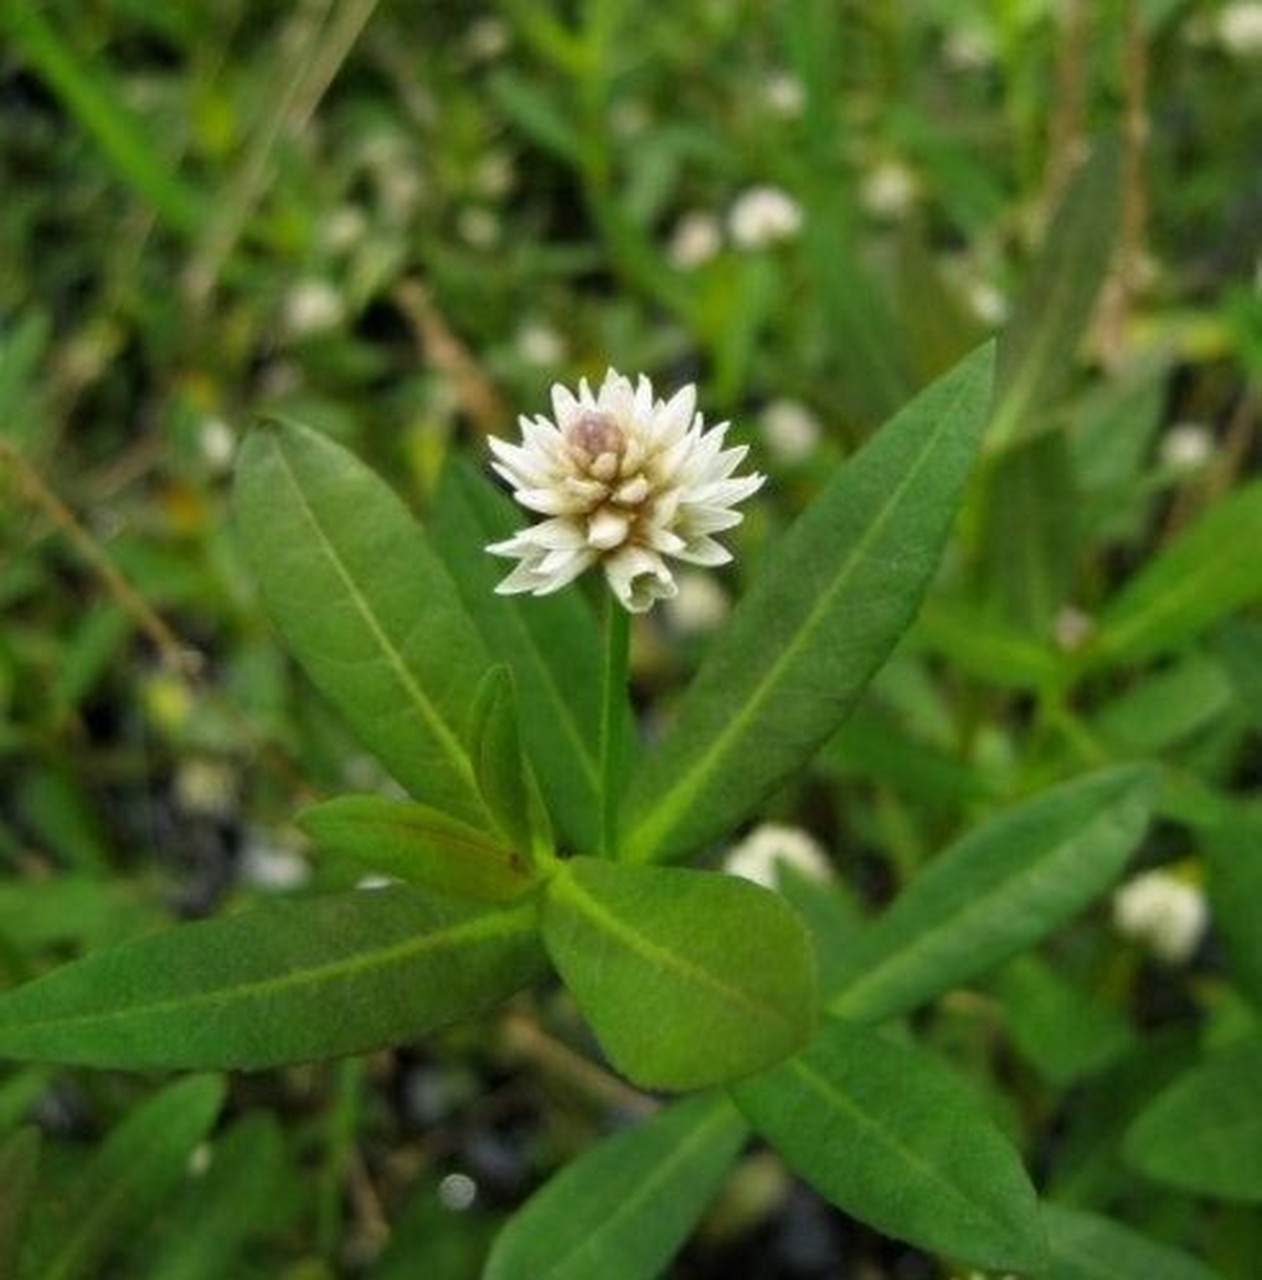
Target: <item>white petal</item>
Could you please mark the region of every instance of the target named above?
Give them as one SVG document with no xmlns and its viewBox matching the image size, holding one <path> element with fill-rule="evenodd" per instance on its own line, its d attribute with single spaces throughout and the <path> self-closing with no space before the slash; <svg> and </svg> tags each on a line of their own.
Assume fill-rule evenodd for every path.
<svg viewBox="0 0 1262 1280">
<path fill-rule="evenodd" d="M 677 523 L 680 531 L 686 536 L 690 536 L 720 532 L 738 526 L 744 519 L 743 513 L 724 507 L 706 505 L 686 506 Z"/>
<path fill-rule="evenodd" d="M 560 558 L 552 561 L 547 573 L 547 582 L 535 590 L 535 594 L 541 596 L 553 594 L 571 583 L 596 561 L 598 553 L 592 549 L 585 548 L 575 551 L 553 553 Z"/>
<path fill-rule="evenodd" d="M 585 546 L 585 534 L 580 524 L 566 517 L 556 517 L 542 522 L 527 529 L 519 536 L 548 551 L 577 549 Z"/>
<path fill-rule="evenodd" d="M 763 485 L 766 477 L 757 472 L 750 475 L 703 485 L 689 492 L 687 496 L 688 501 L 711 506 L 729 506 L 743 501 L 754 494 Z"/>
<path fill-rule="evenodd" d="M 486 545 L 485 550 L 494 555 L 514 558 L 538 555 L 538 548 L 531 543 L 527 536 L 531 530 L 527 529 L 514 534 L 511 538 Z"/>
<path fill-rule="evenodd" d="M 568 388 L 557 382 L 552 388 L 550 396 L 556 425 L 563 431 L 582 410 L 581 403 Z"/>
<path fill-rule="evenodd" d="M 695 412 L 696 398 L 696 387 L 690 384 L 677 391 L 671 399 L 658 409 L 653 423 L 652 438 L 654 445 L 660 448 L 666 448 L 677 442 L 687 430 Z"/>
<path fill-rule="evenodd" d="M 554 516 L 576 513 L 582 511 L 585 505 L 582 499 L 554 488 L 519 489 L 514 496 L 519 504 L 542 514 Z"/>
<path fill-rule="evenodd" d="M 685 539 L 668 529 L 650 525 L 641 535 L 646 545 L 653 550 L 666 555 L 676 555 L 687 546 Z"/>
<path fill-rule="evenodd" d="M 646 426 L 652 422 L 654 406 L 654 400 L 652 384 L 646 376 L 640 375 L 636 386 L 634 398 L 634 415 L 637 422 L 642 427 Z"/>
<path fill-rule="evenodd" d="M 733 558 L 731 553 L 714 539 L 704 535 L 690 540 L 685 549 L 674 553 L 676 558 L 687 563 L 713 567 L 729 563 Z"/>
<path fill-rule="evenodd" d="M 623 606 L 632 612 L 646 612 L 656 599 L 671 597 L 677 593 L 677 587 L 669 570 L 657 554 L 640 547 L 626 546 L 603 561 L 608 583 Z"/>
<path fill-rule="evenodd" d="M 608 507 L 603 507 L 589 521 L 587 533 L 587 542 L 589 546 L 603 550 L 610 550 L 619 546 L 625 541 L 631 521 L 627 515 Z"/>
<path fill-rule="evenodd" d="M 542 579 L 529 561 L 522 561 L 511 573 L 498 584 L 495 589 L 496 594 L 503 595 L 537 591 L 541 584 L 546 583 L 546 579 Z"/>
<path fill-rule="evenodd" d="M 614 497 L 617 502 L 628 505 L 637 505 L 641 503 L 648 497 L 650 490 L 649 482 L 644 476 L 640 475 L 620 486 L 615 492 Z"/>
</svg>

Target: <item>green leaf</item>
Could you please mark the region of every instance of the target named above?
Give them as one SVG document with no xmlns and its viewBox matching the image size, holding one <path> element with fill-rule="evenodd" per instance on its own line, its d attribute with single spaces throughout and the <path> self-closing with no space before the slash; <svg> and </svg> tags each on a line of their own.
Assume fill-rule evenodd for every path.
<svg viewBox="0 0 1262 1280">
<path fill-rule="evenodd" d="M 1043 1219 L 1048 1235 L 1051 1266 L 1045 1273 L 1047 1280 L 1218 1280 L 1217 1273 L 1196 1259 L 1105 1217 L 1045 1202 L 1043 1209 Z"/>
<path fill-rule="evenodd" d="M 933 653 L 940 654 L 966 674 L 990 686 L 1021 689 L 1041 689 L 1056 686 L 1061 663 L 1055 650 L 1026 631 L 958 601 L 931 600 L 926 603 L 913 631 L 914 641 Z"/>
<path fill-rule="evenodd" d="M 932 1057 L 841 1019 L 829 1019 L 808 1050 L 768 1073 L 734 1087 L 732 1094 L 748 1118 L 793 1169 L 835 1205 L 885 1234 L 977 1266 L 1036 1272 L 1044 1260 L 1045 1246 L 1036 1197 L 1018 1157 L 968 1088 Z"/>
<path fill-rule="evenodd" d="M 224 1099 L 224 1082 L 214 1077 L 193 1077 L 167 1087 L 136 1108 L 111 1134 L 83 1168 L 62 1216 L 65 1226 L 54 1238 L 41 1268 L 35 1270 L 42 1280 L 90 1280 L 103 1274 L 103 1265 L 113 1252 L 128 1244 L 135 1231 L 157 1210 L 185 1177 L 190 1156 L 213 1126 Z"/>
<path fill-rule="evenodd" d="M 1134 1036 L 1124 1016 L 1065 978 L 1033 954 L 1018 956 L 999 974 L 998 989 L 1008 1030 L 1016 1046 L 1050 1084 L 1063 1088 L 1112 1064 L 1134 1047 Z"/>
<path fill-rule="evenodd" d="M 0 1083 L 0 1134 L 4 1133 L 27 1118 L 35 1104 L 48 1090 L 52 1073 L 44 1069 L 33 1068 L 16 1072 L 6 1076 Z"/>
<path fill-rule="evenodd" d="M 1098 144 L 1091 158 L 1080 168 L 1054 215 L 1048 235 L 1000 341 L 996 385 L 996 405 L 988 443 L 999 449 L 1026 435 L 1058 397 L 1074 374 L 1077 354 L 1090 321 L 1099 289 L 1106 277 L 1119 218 L 1121 186 L 1120 149 L 1112 139 Z"/>
<path fill-rule="evenodd" d="M 0 1148 L 0 1277 L 15 1277 L 18 1273 L 18 1259 L 24 1241 L 25 1227 L 35 1189 L 40 1153 L 40 1134 L 38 1129 L 29 1127 L 19 1131 Z"/>
<path fill-rule="evenodd" d="M 532 882 L 525 853 L 507 846 L 502 840 L 416 802 L 391 800 L 375 796 L 339 797 L 302 811 L 297 824 L 312 837 L 320 851 L 348 861 L 363 873 L 379 873 L 440 892 L 484 902 L 507 901 L 530 889 Z"/>
<path fill-rule="evenodd" d="M 1067 443 L 1062 432 L 1048 432 L 1025 441 L 996 460 L 990 473 L 986 528 L 980 542 L 987 589 L 1002 615 L 1035 636 L 1046 636 L 1052 631 L 1052 619 L 1069 595 L 1078 558 L 1080 502 L 1071 470 Z"/>
<path fill-rule="evenodd" d="M 1128 1162 L 1152 1179 L 1198 1194 L 1262 1204 L 1262 1034 L 1256 1034 L 1218 1053 L 1177 1079 L 1145 1108 L 1126 1135 L 1123 1151 Z"/>
<path fill-rule="evenodd" d="M 184 234 L 192 234 L 202 225 L 208 205 L 200 193 L 187 186 L 178 176 L 171 158 L 155 148 L 155 141 L 164 136 L 162 131 L 135 117 L 117 87 L 108 82 L 101 68 L 104 60 L 99 51 L 93 57 L 79 56 L 40 5 L 5 6 L 4 15 L 14 46 L 100 148 L 111 165 L 169 226 Z"/>
<path fill-rule="evenodd" d="M 220 1280 L 234 1274 L 233 1266 L 248 1238 L 262 1226 L 272 1209 L 284 1170 L 281 1128 L 270 1115 L 255 1112 L 233 1126 L 212 1148 L 209 1171 L 194 1184 L 162 1222 L 166 1243 L 145 1273 L 146 1280 Z"/>
<path fill-rule="evenodd" d="M 937 566 L 983 426 L 990 385 L 991 351 L 982 348 L 916 398 L 844 467 L 770 554 L 757 582 L 715 641 L 680 709 L 678 724 L 640 770 L 629 797 L 628 858 L 642 861 L 680 854 L 728 830 L 799 769 L 838 727 L 912 619 Z"/>
<path fill-rule="evenodd" d="M 1096 632 L 1081 654 L 1085 668 L 1149 659 L 1178 647 L 1249 602 L 1262 597 L 1262 558 L 1255 550 L 1262 545 L 1262 482 L 1254 482 L 1217 501 L 1127 583 L 1099 618 Z"/>
<path fill-rule="evenodd" d="M 748 1132 L 742 1117 L 725 1095 L 703 1095 L 668 1107 L 654 1117 L 598 1144 L 561 1170 L 514 1215 L 496 1241 L 484 1278 L 491 1280 L 656 1280 L 717 1191 Z"/>
<path fill-rule="evenodd" d="M 806 930 L 787 904 L 775 894 L 736 877 L 688 869 L 633 867 L 580 856 L 563 864 L 548 884 L 542 912 L 544 942 L 553 961 L 614 1065 L 634 1082 L 646 1088 L 686 1090 L 735 1079 L 771 1065 L 804 1044 L 813 1028 L 815 992 L 814 958 Z"/>
<path fill-rule="evenodd" d="M 475 825 L 493 826 L 478 786 L 464 736 L 478 684 L 491 664 L 447 574 L 397 494 L 348 452 L 314 431 L 291 424 L 271 424 L 252 433 L 242 451 L 234 503 L 244 548 L 270 612 L 306 672 L 364 742 L 417 798 Z"/>
<path fill-rule="evenodd" d="M 486 1009 L 533 979 L 541 969 L 533 901 L 493 910 L 400 887 L 271 904 L 217 920 L 186 925 L 89 956 L 0 997 L 0 1056 L 128 1069 L 204 1067 L 253 1069 L 367 1051 L 408 1040 L 434 1028 Z"/>
<path fill-rule="evenodd" d="M 518 729 L 516 701 L 511 669 L 498 664 L 488 672 L 480 685 L 474 700 L 471 740 L 475 772 L 483 795 L 501 830 L 509 836 L 517 849 L 529 849 L 532 844 L 529 791 Z"/>
<path fill-rule="evenodd" d="M 1040 940 L 1087 905 L 1116 879 L 1146 828 L 1157 782 L 1153 768 L 1130 765 L 1109 769 L 1057 786 L 1006 812 L 963 837 L 917 877 L 891 908 L 855 941 L 850 980 L 832 999 L 832 1011 L 873 1023 L 904 1013 L 951 987 L 981 975 Z"/>
<path fill-rule="evenodd" d="M 524 746 L 547 797 L 550 812 L 577 849 L 595 849 L 599 834 L 599 695 L 601 680 L 601 642 L 597 625 L 580 592 L 568 591 L 543 599 L 495 596 L 494 587 L 503 574 L 501 564 L 485 552 L 486 544 L 506 536 L 521 523 L 519 510 L 470 468 L 457 464 L 446 469 L 436 500 L 432 535 L 469 613 L 496 659 L 512 668 L 519 700 L 521 732 Z"/>
</svg>

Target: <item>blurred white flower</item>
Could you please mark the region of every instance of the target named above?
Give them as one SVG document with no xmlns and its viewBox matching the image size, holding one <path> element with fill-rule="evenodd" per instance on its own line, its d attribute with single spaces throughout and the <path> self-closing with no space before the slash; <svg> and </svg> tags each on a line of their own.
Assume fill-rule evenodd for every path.
<svg viewBox="0 0 1262 1280">
<path fill-rule="evenodd" d="M 480 18 L 471 23 L 465 34 L 465 44 L 469 54 L 477 60 L 490 61 L 502 56 L 507 50 L 511 41 L 511 33 L 507 24 L 499 17 L 489 15 Z"/>
<path fill-rule="evenodd" d="M 700 266 L 713 259 L 719 252 L 722 246 L 722 229 L 718 219 L 712 214 L 702 211 L 693 211 L 683 215 L 676 224 L 672 233 L 668 249 L 668 255 L 673 265 L 682 270 L 687 270 Z"/>
<path fill-rule="evenodd" d="M 1156 870 L 1139 875 L 1117 890 L 1113 898 L 1113 918 L 1116 929 L 1124 936 L 1147 946 L 1161 959 L 1172 964 L 1187 961 L 1195 951 L 1209 923 L 1209 912 L 1204 892 L 1166 870 Z"/>
<path fill-rule="evenodd" d="M 875 217 L 888 220 L 897 220 L 909 212 L 918 197 L 918 185 L 915 175 L 909 167 L 900 161 L 887 158 L 878 164 L 864 177 L 861 188 L 861 200 L 865 209 Z"/>
<path fill-rule="evenodd" d="M 664 603 L 669 621 L 681 632 L 688 635 L 704 634 L 716 630 L 726 619 L 730 611 L 730 601 L 722 586 L 710 575 L 693 571 L 676 574 L 678 594 Z"/>
<path fill-rule="evenodd" d="M 577 397 L 559 383 L 552 388 L 553 417 L 520 418 L 521 444 L 490 438 L 495 470 L 512 486 L 519 505 L 548 518 L 486 549 L 520 562 L 498 586 L 497 593 L 547 595 L 563 588 L 588 568 L 599 564 L 619 601 L 631 612 L 646 612 L 657 599 L 673 597 L 678 590 L 666 558 L 707 566 L 724 565 L 732 556 L 711 535 L 738 525 L 743 517 L 731 508 L 756 492 L 765 479 L 760 475 L 734 476 L 748 449 L 742 447 L 723 449 L 727 422 L 707 430 L 696 408 L 696 387 L 687 385 L 666 402 L 655 398 L 651 382 L 641 375 L 637 385 L 611 369 L 597 394 L 582 380 Z"/>
<path fill-rule="evenodd" d="M 546 324 L 538 321 L 531 321 L 522 325 L 517 334 L 515 344 L 518 355 L 525 363 L 540 367 L 552 367 L 561 363 L 566 357 L 566 345 L 564 340 L 556 331 Z"/>
<path fill-rule="evenodd" d="M 278 843 L 268 833 L 256 830 L 250 832 L 238 863 L 238 878 L 243 883 L 265 891 L 280 892 L 301 888 L 309 881 L 311 872 L 309 864 L 297 851 Z"/>
<path fill-rule="evenodd" d="M 805 104 L 805 90 L 800 80 L 786 72 L 778 72 L 768 77 L 763 86 L 764 100 L 772 113 L 784 119 L 795 119 L 802 114 Z"/>
<path fill-rule="evenodd" d="M 643 101 L 633 98 L 625 98 L 614 104 L 610 114 L 610 128 L 615 136 L 624 140 L 632 138 L 644 132 L 652 122 L 652 113 Z"/>
<path fill-rule="evenodd" d="M 360 878 L 355 885 L 356 890 L 372 892 L 387 888 L 400 883 L 396 878 L 377 873 L 371 873 Z"/>
<path fill-rule="evenodd" d="M 977 27 L 957 26 L 948 33 L 943 47 L 946 63 L 955 70 L 971 71 L 984 69 L 995 61 L 994 41 L 988 32 Z"/>
<path fill-rule="evenodd" d="M 299 282 L 291 288 L 285 299 L 284 308 L 285 327 L 295 336 L 307 336 L 326 332 L 338 326 L 346 316 L 342 296 L 331 283 L 324 279 L 312 278 Z"/>
<path fill-rule="evenodd" d="M 763 438 L 772 454 L 781 462 L 790 463 L 798 462 L 809 456 L 818 446 L 821 434 L 820 425 L 809 409 L 797 401 L 778 399 L 767 404 L 762 411 L 759 420 Z"/>
<path fill-rule="evenodd" d="M 1194 422 L 1177 423 L 1167 430 L 1162 439 L 1160 449 L 1160 461 L 1165 467 L 1181 472 L 1198 470 L 1207 464 L 1214 455 L 1215 442 L 1212 432 L 1202 424 Z"/>
<path fill-rule="evenodd" d="M 363 210 L 355 205 L 347 204 L 338 207 L 325 219 L 320 229 L 320 242 L 328 250 L 335 253 L 343 253 L 354 247 L 364 238 L 368 230 L 368 220 Z"/>
<path fill-rule="evenodd" d="M 492 211 L 479 207 L 467 207 L 462 209 L 457 219 L 457 230 L 462 239 L 473 248 L 482 249 L 490 248 L 499 242 L 501 229 L 499 220 Z"/>
<path fill-rule="evenodd" d="M 1262 55 L 1262 2 L 1232 3 L 1219 13 L 1217 21 L 1217 35 L 1220 44 L 1230 55 L 1241 58 L 1251 58 Z"/>
<path fill-rule="evenodd" d="M 464 1212 L 472 1207 L 478 1197 L 478 1188 L 476 1182 L 465 1173 L 452 1173 L 444 1177 L 439 1184 L 438 1197 L 444 1208 L 454 1212 Z"/>
<path fill-rule="evenodd" d="M 1080 649 L 1092 635 L 1095 629 L 1095 620 L 1091 615 L 1073 605 L 1065 605 L 1055 615 L 1052 626 L 1053 637 L 1057 646 L 1065 653 L 1071 653 Z"/>
<path fill-rule="evenodd" d="M 1007 299 L 1002 291 L 993 283 L 977 277 L 971 277 L 965 282 L 964 289 L 965 301 L 976 317 L 989 327 L 1001 326 L 1008 317 L 1009 308 Z"/>
<path fill-rule="evenodd" d="M 490 151 L 478 161 L 473 175 L 474 185 L 479 194 L 488 199 L 497 200 L 507 195 L 516 184 L 516 172 L 512 156 L 504 151 Z"/>
<path fill-rule="evenodd" d="M 238 771 L 228 762 L 207 757 L 195 757 L 184 759 L 177 768 L 174 781 L 175 798 L 180 808 L 188 814 L 222 818 L 231 816 L 236 807 L 238 795 Z"/>
<path fill-rule="evenodd" d="M 800 205 L 781 189 L 766 185 L 751 187 L 735 200 L 729 214 L 728 225 L 733 241 L 742 248 L 756 249 L 794 238 L 801 229 L 803 217 Z"/>
<path fill-rule="evenodd" d="M 724 871 L 770 888 L 776 888 L 781 864 L 788 866 L 811 880 L 826 881 L 833 877 L 833 868 L 822 846 L 805 829 L 769 823 L 758 826 L 728 852 L 723 865 Z"/>
<path fill-rule="evenodd" d="M 198 448 L 207 467 L 214 475 L 223 474 L 230 469 L 234 460 L 237 446 L 237 437 L 231 425 L 221 417 L 213 416 L 201 420 L 198 430 Z"/>
</svg>

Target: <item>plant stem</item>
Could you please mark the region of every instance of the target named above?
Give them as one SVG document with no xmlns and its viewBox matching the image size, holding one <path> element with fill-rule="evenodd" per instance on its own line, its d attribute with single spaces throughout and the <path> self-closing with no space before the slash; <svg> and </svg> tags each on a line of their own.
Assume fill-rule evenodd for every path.
<svg viewBox="0 0 1262 1280">
<path fill-rule="evenodd" d="M 606 640 L 599 733 L 601 800 L 600 854 L 611 859 L 617 856 L 618 839 L 617 820 L 623 780 L 623 750 L 626 729 L 625 716 L 630 630 L 630 615 L 610 592 L 607 596 L 605 629 Z"/>
</svg>

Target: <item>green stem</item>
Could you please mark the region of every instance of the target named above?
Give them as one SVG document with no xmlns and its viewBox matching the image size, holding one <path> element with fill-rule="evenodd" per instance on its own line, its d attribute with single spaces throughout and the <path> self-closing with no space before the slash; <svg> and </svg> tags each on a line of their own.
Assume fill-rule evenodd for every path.
<svg viewBox="0 0 1262 1280">
<path fill-rule="evenodd" d="M 599 742 L 600 751 L 601 805 L 600 851 L 603 857 L 617 857 L 618 841 L 617 820 L 623 780 L 626 694 L 628 675 L 630 616 L 611 592 L 607 594 L 606 615 L 606 643 L 603 675 Z"/>
</svg>

